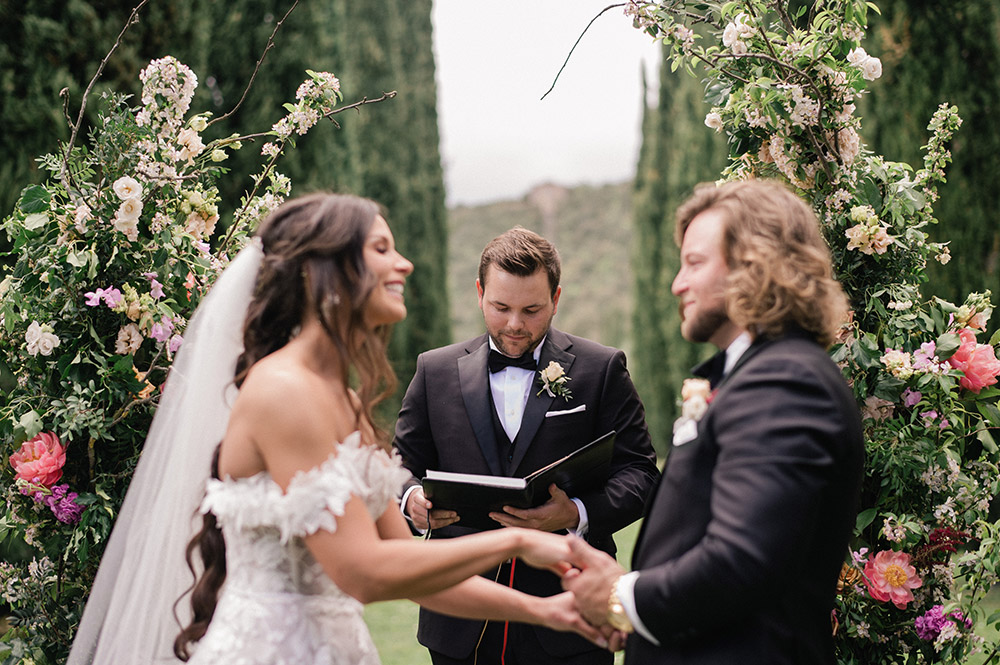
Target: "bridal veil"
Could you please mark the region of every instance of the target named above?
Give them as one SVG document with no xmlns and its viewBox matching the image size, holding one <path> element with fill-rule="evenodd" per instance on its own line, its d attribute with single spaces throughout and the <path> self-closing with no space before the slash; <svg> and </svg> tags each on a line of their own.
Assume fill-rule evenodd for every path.
<svg viewBox="0 0 1000 665">
<path fill-rule="evenodd" d="M 174 615 L 174 603 L 193 581 L 184 558 L 186 544 L 200 528 L 201 519 L 197 512 L 210 471 L 212 453 L 224 434 L 236 389 L 232 382 L 237 356 L 242 352 L 242 328 L 263 254 L 256 239 L 238 254 L 219 278 L 187 326 L 184 344 L 177 354 L 135 472 L 107 546 L 69 656 L 68 665 L 136 665 L 177 662 L 171 647 L 180 627 Z M 185 624 L 191 619 L 188 603 L 180 603 L 176 615 Z"/>
</svg>

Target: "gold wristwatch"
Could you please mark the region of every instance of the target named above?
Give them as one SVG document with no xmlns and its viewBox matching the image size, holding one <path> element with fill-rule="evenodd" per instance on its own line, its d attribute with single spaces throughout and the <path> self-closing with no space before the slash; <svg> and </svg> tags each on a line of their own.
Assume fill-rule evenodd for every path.
<svg viewBox="0 0 1000 665">
<path fill-rule="evenodd" d="M 608 600 L 607 614 L 606 616 L 608 624 L 613 628 L 619 631 L 629 634 L 634 633 L 634 628 L 617 594 L 617 580 L 612 584 Z"/>
</svg>

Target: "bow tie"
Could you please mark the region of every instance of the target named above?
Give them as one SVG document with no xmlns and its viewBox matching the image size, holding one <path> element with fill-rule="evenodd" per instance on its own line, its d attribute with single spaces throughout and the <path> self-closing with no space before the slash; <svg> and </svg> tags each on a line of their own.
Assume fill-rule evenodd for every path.
<svg viewBox="0 0 1000 665">
<path fill-rule="evenodd" d="M 530 351 L 518 357 L 513 357 L 507 356 L 495 350 L 489 350 L 488 365 L 489 373 L 495 373 L 509 367 L 517 367 L 533 371 L 537 368 L 537 364 L 533 356 L 533 352 Z"/>
</svg>

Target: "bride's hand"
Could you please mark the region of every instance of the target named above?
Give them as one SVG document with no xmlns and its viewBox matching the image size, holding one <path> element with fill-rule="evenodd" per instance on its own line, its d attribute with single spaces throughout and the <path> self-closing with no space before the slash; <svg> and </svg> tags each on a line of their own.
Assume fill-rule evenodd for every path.
<svg viewBox="0 0 1000 665">
<path fill-rule="evenodd" d="M 516 556 L 532 567 L 549 570 L 561 576 L 572 567 L 568 562 L 571 555 L 570 541 L 567 537 L 546 532 L 528 529 L 518 529 L 520 541 Z"/>
<path fill-rule="evenodd" d="M 538 599 L 538 608 L 536 609 L 541 625 L 554 630 L 576 633 L 605 649 L 609 648 L 609 642 L 607 638 L 612 631 L 607 631 L 608 635 L 603 631 L 587 623 L 580 614 L 576 611 L 574 598 L 572 592 L 565 592 L 552 596 Z"/>
</svg>

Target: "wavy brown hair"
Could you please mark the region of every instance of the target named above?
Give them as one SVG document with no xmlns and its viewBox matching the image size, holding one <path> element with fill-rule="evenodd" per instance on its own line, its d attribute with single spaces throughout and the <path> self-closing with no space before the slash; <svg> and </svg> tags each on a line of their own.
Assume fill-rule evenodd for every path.
<svg viewBox="0 0 1000 665">
<path fill-rule="evenodd" d="M 365 306 L 378 281 L 366 268 L 363 245 L 381 208 L 371 200 L 348 195 L 314 194 L 287 201 L 264 220 L 257 232 L 264 254 L 244 325 L 244 349 L 237 361 L 233 383 L 240 387 L 254 363 L 289 343 L 309 311 L 318 319 L 337 351 L 343 385 L 355 385 L 359 396 L 356 419 L 374 428 L 377 444 L 387 449 L 391 446 L 385 431 L 378 427 L 373 416 L 374 407 L 394 390 L 397 381 L 386 354 L 389 326 L 368 327 L 364 317 Z M 174 652 L 180 660 L 188 661 L 190 644 L 202 638 L 214 614 L 218 593 L 226 577 L 225 542 L 213 514 L 205 513 L 201 530 L 187 546 L 187 562 L 196 579 L 191 591 L 192 623 L 183 629 L 174 642 Z M 198 576 L 193 561 L 199 555 L 204 572 Z M 212 476 L 218 479 L 218 449 L 212 467 Z"/>
<path fill-rule="evenodd" d="M 830 346 L 841 325 L 847 320 L 847 300 L 840 285 L 835 279 L 829 250 L 822 236 L 816 216 L 808 205 L 781 183 L 761 180 L 732 181 L 718 186 L 713 183 L 705 183 L 696 187 L 694 193 L 676 212 L 676 239 L 679 246 L 691 221 L 699 214 L 708 210 L 719 211 L 724 215 L 723 252 L 730 271 L 727 282 L 726 307 L 729 318 L 740 327 L 758 336 L 775 337 L 795 326 L 807 331 L 823 346 Z"/>
</svg>

